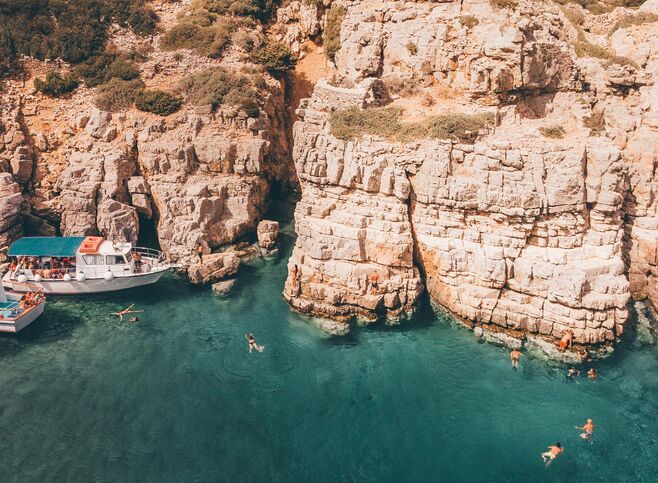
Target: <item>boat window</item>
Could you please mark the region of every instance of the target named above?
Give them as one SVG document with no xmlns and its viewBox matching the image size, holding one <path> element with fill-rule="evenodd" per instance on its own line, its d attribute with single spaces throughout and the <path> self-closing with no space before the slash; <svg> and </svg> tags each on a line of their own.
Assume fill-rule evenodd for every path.
<svg viewBox="0 0 658 483">
<path fill-rule="evenodd" d="M 123 264 L 125 263 L 124 259 L 122 255 L 109 255 L 107 256 L 106 257 L 106 261 L 107 265 L 112 265 Z"/>
<path fill-rule="evenodd" d="M 104 263 L 104 257 L 101 255 L 83 255 L 83 259 L 87 265 L 103 265 Z"/>
</svg>

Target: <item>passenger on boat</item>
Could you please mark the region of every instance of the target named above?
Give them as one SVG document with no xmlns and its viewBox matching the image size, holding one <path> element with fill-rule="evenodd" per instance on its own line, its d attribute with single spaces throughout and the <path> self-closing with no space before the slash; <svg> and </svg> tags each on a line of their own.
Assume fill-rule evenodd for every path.
<svg viewBox="0 0 658 483">
<path fill-rule="evenodd" d="M 142 258 L 140 253 L 138 252 L 134 252 L 133 251 L 132 258 L 134 262 L 135 272 L 137 273 L 141 273 L 142 263 Z"/>
<path fill-rule="evenodd" d="M 45 268 L 43 271 L 43 278 L 48 279 L 52 278 L 52 273 L 50 269 L 51 268 Z"/>
</svg>

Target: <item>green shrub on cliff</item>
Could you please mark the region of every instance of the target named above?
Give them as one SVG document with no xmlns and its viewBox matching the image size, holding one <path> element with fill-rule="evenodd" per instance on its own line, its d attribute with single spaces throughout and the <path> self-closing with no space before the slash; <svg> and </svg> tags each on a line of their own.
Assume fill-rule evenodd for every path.
<svg viewBox="0 0 658 483">
<path fill-rule="evenodd" d="M 344 6 L 334 3 L 328 11 L 325 28 L 323 35 L 323 43 L 325 55 L 328 59 L 333 61 L 337 52 L 341 47 L 340 36 L 341 26 L 347 11 Z"/>
<path fill-rule="evenodd" d="M 492 126 L 494 121 L 493 116 L 489 113 L 471 115 L 455 113 L 446 113 L 429 117 L 421 121 L 415 122 L 404 122 L 400 120 L 402 113 L 401 108 L 389 107 L 361 109 L 355 107 L 335 111 L 330 118 L 330 132 L 339 139 L 348 140 L 356 139 L 366 134 L 378 136 L 395 141 L 405 142 L 425 138 L 469 140 L 475 137 L 480 129 Z"/>
<path fill-rule="evenodd" d="M 246 112 L 248 116 L 256 117 L 259 113 L 259 96 L 258 87 L 263 83 L 262 76 L 255 74 L 250 76 L 245 74 L 231 71 L 222 67 L 199 72 L 186 77 L 181 81 L 179 86 L 188 101 L 195 105 L 210 105 L 213 110 L 217 109 L 220 105 L 234 105 Z"/>
<path fill-rule="evenodd" d="M 136 95 L 144 88 L 144 84 L 141 79 L 125 80 L 118 78 L 113 78 L 106 83 L 98 87 L 94 100 L 94 104 L 101 110 L 113 112 L 128 109 L 133 105 Z"/>
<path fill-rule="evenodd" d="M 214 58 L 220 58 L 224 50 L 229 45 L 233 33 L 237 25 L 229 19 L 223 18 L 215 19 L 210 25 L 202 25 L 185 20 L 177 24 L 164 34 L 161 41 L 161 49 L 166 50 L 188 49 L 196 51 L 198 54 Z"/>
<path fill-rule="evenodd" d="M 140 110 L 164 116 L 172 114 L 178 111 L 182 104 L 182 99 L 179 98 L 167 92 L 155 89 L 157 90 L 142 90 L 136 93 L 135 98 L 135 106 Z"/>
<path fill-rule="evenodd" d="M 297 61 L 297 56 L 293 54 L 285 44 L 267 38 L 264 43 L 255 50 L 252 54 L 252 61 L 263 66 L 269 73 L 275 75 L 294 69 Z"/>
<path fill-rule="evenodd" d="M 106 43 L 108 26 L 115 21 L 121 25 L 132 28 L 138 34 L 148 34 L 154 31 L 157 21 L 157 17 L 144 0 L 79 0 L 75 1 L 55 0 L 1 0 L 0 6 L 0 75 L 5 75 L 18 67 L 16 60 L 19 55 L 27 55 L 38 59 L 59 58 L 71 63 L 80 63 L 102 51 Z"/>
<path fill-rule="evenodd" d="M 106 51 L 92 57 L 76 67 L 75 73 L 84 79 L 85 85 L 93 87 L 106 82 L 113 78 L 118 78 L 124 80 L 129 80 L 136 79 L 140 74 L 138 68 L 123 55 L 113 52 Z"/>
<path fill-rule="evenodd" d="M 50 97 L 58 97 L 64 94 L 69 93 L 76 89 L 79 83 L 76 77 L 72 74 L 68 73 L 61 75 L 57 71 L 51 70 L 46 75 L 45 79 L 36 78 L 34 81 L 34 85 L 37 90 Z"/>
</svg>

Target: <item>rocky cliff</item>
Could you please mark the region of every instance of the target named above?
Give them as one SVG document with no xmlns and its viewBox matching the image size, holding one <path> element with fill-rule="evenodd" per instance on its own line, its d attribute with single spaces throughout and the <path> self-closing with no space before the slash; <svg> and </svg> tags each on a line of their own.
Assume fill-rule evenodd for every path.
<svg viewBox="0 0 658 483">
<path fill-rule="evenodd" d="M 522 338 L 555 339 L 570 327 L 577 343 L 596 344 L 614 341 L 625 330 L 629 297 L 646 297 L 656 305 L 655 265 L 657 236 L 654 168 L 658 144 L 656 113 L 658 58 L 655 53 L 655 17 L 646 23 L 615 24 L 637 12 L 620 7 L 598 17 L 577 6 L 523 1 L 506 8 L 486 2 L 389 2 L 344 1 L 339 45 L 328 80 L 317 84 L 311 98 L 302 104 L 294 130 L 294 159 L 304 196 L 295 210 L 298 238 L 290 264 L 285 296 L 292 306 L 307 313 L 346 321 L 396 320 L 412 310 L 424 286 L 432 298 L 468 323 Z M 469 139 L 441 138 L 400 141 L 376 132 L 341 139 L 332 131 L 331 112 L 352 107 L 367 111 L 383 104 L 400 108 L 402 127 L 444 113 L 494 115 L 495 123 Z M 655 3 L 644 5 L 642 12 L 655 13 Z"/>
<path fill-rule="evenodd" d="M 3 130 L 0 140 L 0 203 L 2 210 L 0 229 L 0 253 L 5 254 L 8 243 L 22 234 L 74 235 L 99 233 L 110 238 L 136 242 L 142 226 L 153 227 L 160 246 L 170 258 L 185 263 L 196 259 L 196 248 L 199 244 L 207 254 L 255 232 L 258 222 L 269 205 L 269 191 L 272 183 L 294 183 L 284 126 L 284 83 L 264 72 L 259 94 L 260 113 L 256 118 L 233 106 L 193 105 L 187 101 L 179 112 L 164 117 L 130 108 L 106 113 L 93 105 L 97 89 L 80 86 L 72 95 L 56 98 L 48 97 L 34 90 L 32 81 L 60 63 L 24 59 L 27 79 L 11 78 L 4 81 L 0 110 Z M 145 40 L 118 26 L 113 29 L 111 39 L 113 48 L 123 52 L 138 50 L 148 52 L 138 67 L 147 87 L 175 90 L 182 77 L 220 67 L 236 72 L 255 68 L 237 47 L 230 50 L 220 59 L 212 59 L 188 49 L 175 53 L 161 49 L 162 32 L 173 25 L 190 2 L 152 2 L 161 19 L 161 33 Z"/>
</svg>

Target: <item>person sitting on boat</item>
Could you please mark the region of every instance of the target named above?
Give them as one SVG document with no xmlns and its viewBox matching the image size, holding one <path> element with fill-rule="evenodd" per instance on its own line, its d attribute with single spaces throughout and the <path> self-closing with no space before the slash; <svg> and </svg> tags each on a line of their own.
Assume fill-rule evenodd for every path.
<svg viewBox="0 0 658 483">
<path fill-rule="evenodd" d="M 136 273 L 140 273 L 142 270 L 141 271 L 142 262 L 142 258 L 140 253 L 135 251 L 132 255 L 132 258 L 134 262 L 135 270 Z"/>
<path fill-rule="evenodd" d="M 17 265 L 15 259 L 12 258 L 11 262 L 10 263 L 9 269 L 12 274 L 16 271 Z"/>
<path fill-rule="evenodd" d="M 43 271 L 43 278 L 48 279 L 52 278 L 52 273 L 50 269 L 51 268 L 46 267 Z"/>
</svg>

